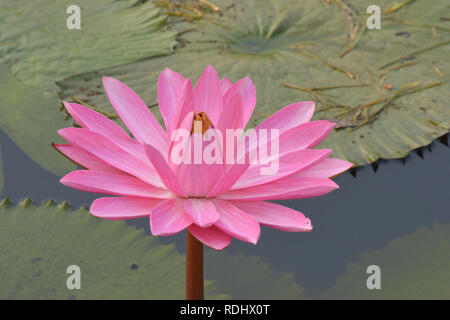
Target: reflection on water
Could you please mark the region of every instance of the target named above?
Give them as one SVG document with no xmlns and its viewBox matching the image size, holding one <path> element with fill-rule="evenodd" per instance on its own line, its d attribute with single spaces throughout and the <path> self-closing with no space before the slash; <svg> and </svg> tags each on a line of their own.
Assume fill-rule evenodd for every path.
<svg viewBox="0 0 450 320">
<path fill-rule="evenodd" d="M 449 223 L 450 157 L 449 148 L 435 141 L 431 147 L 432 153 L 426 148 L 423 153 L 424 161 L 414 152 L 406 160 L 406 166 L 399 160 L 384 161 L 375 174 L 370 166 L 358 168 L 356 179 L 347 173 L 335 179 L 341 189 L 319 198 L 283 201 L 279 203 L 301 211 L 312 220 L 314 227 L 313 233 L 288 233 L 264 228 L 259 242 L 257 246 L 234 240 L 227 251 L 231 253 L 243 252 L 248 255 L 257 255 L 272 265 L 277 271 L 294 273 L 296 280 L 313 295 L 332 286 L 337 276 L 344 273 L 347 262 L 356 260 L 360 253 L 370 251 L 384 247 L 395 237 L 410 233 L 419 226 L 431 226 L 435 223 Z M 0 141 L 2 148 L 5 186 L 1 198 L 8 196 L 15 202 L 25 197 L 30 197 L 37 203 L 49 199 L 66 200 L 74 207 L 89 205 L 96 195 L 77 191 L 59 184 L 58 177 L 42 169 L 29 158 L 0 130 Z M 168 238 L 161 238 L 163 243 L 175 243 L 179 251 L 184 251 L 184 233 Z M 128 222 L 148 230 L 148 219 L 138 219 Z"/>
</svg>

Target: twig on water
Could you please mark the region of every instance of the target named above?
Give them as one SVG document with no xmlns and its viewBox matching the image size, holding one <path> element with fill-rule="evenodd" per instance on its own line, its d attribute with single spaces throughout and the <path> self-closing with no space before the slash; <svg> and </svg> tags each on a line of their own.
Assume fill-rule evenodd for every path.
<svg viewBox="0 0 450 320">
<path fill-rule="evenodd" d="M 391 61 L 379 67 L 378 70 L 381 70 L 393 64 L 403 60 L 405 57 L 409 56 L 413 56 L 420 53 L 439 47 L 450 43 L 450 40 L 445 40 L 423 48 L 413 51 Z"/>
<path fill-rule="evenodd" d="M 385 15 L 388 15 L 396 11 L 397 11 L 407 4 L 415 0 L 403 0 L 403 1 L 395 3 L 391 6 L 388 7 L 384 12 Z"/>
<path fill-rule="evenodd" d="M 326 60 L 306 50 L 301 50 L 300 52 L 311 58 L 312 58 L 331 68 L 344 74 L 350 78 L 353 79 L 357 78 L 355 77 L 357 76 L 353 73 L 341 67 L 336 66 L 332 64 Z"/>
<path fill-rule="evenodd" d="M 303 87 L 292 84 L 284 81 L 283 84 L 288 87 L 301 90 L 321 91 L 342 88 L 362 87 L 366 87 L 371 85 L 369 84 L 364 83 L 360 84 L 355 84 L 337 85 L 333 86 L 317 87 Z"/>
<path fill-rule="evenodd" d="M 389 105 L 396 99 L 403 96 L 434 87 L 448 83 L 445 81 L 442 81 L 427 85 L 421 87 L 417 87 L 421 82 L 416 82 L 404 85 L 399 88 L 395 93 L 395 94 L 385 99 L 380 99 L 367 105 L 362 107 L 368 108 L 374 105 L 384 102 L 383 106 L 373 113 L 362 123 L 355 127 L 351 129 L 352 131 L 357 129 L 369 123 L 371 123 L 378 114 L 386 110 Z"/>
<path fill-rule="evenodd" d="M 366 30 L 367 29 L 367 25 L 365 24 L 363 24 L 361 28 L 360 26 L 360 30 L 356 37 L 352 42 L 349 47 L 345 51 L 340 54 L 340 57 L 343 57 L 354 49 L 360 40 L 362 36 Z"/>
<path fill-rule="evenodd" d="M 397 18 L 386 16 L 388 17 L 382 17 L 386 20 L 388 20 L 402 24 L 415 26 L 429 28 L 434 28 L 440 30 L 446 31 L 450 31 L 450 28 L 445 27 L 431 24 L 423 23 L 409 20 L 395 19 Z"/>
<path fill-rule="evenodd" d="M 327 110 L 334 107 L 349 108 L 349 107 L 342 104 L 332 99 L 322 92 L 321 91 L 329 90 L 339 88 L 349 87 L 362 86 L 366 85 L 342 85 L 326 87 L 303 87 L 292 84 L 284 81 L 283 84 L 287 87 L 303 91 L 312 95 L 319 102 L 325 105 L 325 107 L 318 110 L 318 112 Z"/>
<path fill-rule="evenodd" d="M 416 64 L 416 62 L 407 62 L 409 63 L 400 64 L 402 65 L 394 66 L 389 68 L 385 71 L 380 74 L 380 77 L 382 77 L 386 75 L 390 72 L 393 71 L 406 67 L 411 66 Z"/>
<path fill-rule="evenodd" d="M 442 127 L 443 128 L 447 130 L 449 130 L 450 128 L 443 124 L 439 122 L 429 118 L 428 117 L 427 121 L 436 126 Z"/>
</svg>

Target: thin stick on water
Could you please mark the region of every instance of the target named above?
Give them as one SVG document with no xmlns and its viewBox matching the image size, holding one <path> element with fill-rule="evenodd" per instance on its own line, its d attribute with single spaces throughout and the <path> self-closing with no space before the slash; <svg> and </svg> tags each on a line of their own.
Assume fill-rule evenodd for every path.
<svg viewBox="0 0 450 320">
<path fill-rule="evenodd" d="M 444 40 L 446 41 L 439 42 L 429 46 L 425 47 L 419 49 L 406 54 L 383 65 L 378 68 L 378 70 L 381 70 L 393 64 L 403 60 L 403 59 L 408 56 L 413 56 L 416 54 L 417 54 L 430 50 L 450 43 L 450 40 Z"/>
</svg>

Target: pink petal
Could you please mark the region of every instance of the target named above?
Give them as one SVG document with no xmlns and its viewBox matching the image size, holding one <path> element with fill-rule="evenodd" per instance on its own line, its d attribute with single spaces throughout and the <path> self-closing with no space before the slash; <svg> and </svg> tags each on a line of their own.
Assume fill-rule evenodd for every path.
<svg viewBox="0 0 450 320">
<path fill-rule="evenodd" d="M 268 118 L 263 121 L 256 129 L 270 129 L 272 128 L 280 130 L 280 134 L 285 131 L 295 127 L 301 124 L 306 123 L 310 120 L 313 115 L 315 107 L 315 103 L 312 101 L 305 101 L 292 104 L 285 107 Z"/>
<path fill-rule="evenodd" d="M 163 189 L 154 187 L 134 177 L 128 175 L 122 174 L 102 172 L 98 172 L 90 170 L 79 170 L 68 173 L 59 181 L 65 185 L 78 190 L 89 192 L 116 195 L 134 196 L 161 199 L 168 199 L 173 197 L 172 193 Z"/>
<path fill-rule="evenodd" d="M 165 154 L 167 154 L 168 148 L 168 139 L 166 133 L 141 98 L 131 89 L 123 83 L 116 79 L 108 77 L 103 77 L 103 83 L 110 101 L 116 111 L 122 120 L 138 141 L 149 144 L 155 147 Z"/>
<path fill-rule="evenodd" d="M 226 200 L 253 201 L 264 200 L 300 199 L 321 196 L 334 190 L 339 187 L 330 179 L 323 179 L 295 177 L 295 174 L 284 178 L 261 185 L 235 190 L 231 190 L 217 197 Z"/>
<path fill-rule="evenodd" d="M 145 145 L 145 150 L 148 156 L 162 181 L 166 187 L 174 193 L 182 197 L 186 197 L 186 195 L 178 181 L 176 177 L 170 168 L 168 164 L 159 151 L 153 147 L 149 145 Z"/>
<path fill-rule="evenodd" d="M 130 138 L 127 133 L 117 124 L 103 115 L 86 107 L 79 104 L 73 103 L 68 103 L 64 101 L 64 105 L 73 118 L 80 126 L 102 134 L 107 137 L 129 140 Z"/>
<path fill-rule="evenodd" d="M 52 146 L 59 152 L 78 165 L 84 168 L 93 170 L 103 172 L 124 173 L 123 172 L 111 166 L 99 158 L 87 151 L 83 149 L 73 145 L 65 144 L 54 144 L 53 142 Z"/>
<path fill-rule="evenodd" d="M 250 164 L 237 164 L 229 166 L 225 172 L 217 181 L 211 189 L 206 196 L 207 198 L 211 198 L 223 193 L 229 190 L 239 179 L 244 173 L 249 168 Z"/>
<path fill-rule="evenodd" d="M 215 128 L 220 131 L 225 139 L 226 135 L 226 129 L 239 129 L 243 128 L 244 118 L 243 120 L 244 114 L 242 97 L 240 94 L 236 94 L 224 103 L 224 107 L 219 120 Z"/>
<path fill-rule="evenodd" d="M 256 89 L 253 83 L 250 78 L 243 78 L 230 87 L 226 92 L 223 98 L 224 108 L 225 108 L 227 103 L 234 95 L 238 94 L 242 96 L 243 114 L 243 121 L 241 129 L 245 127 L 253 112 L 255 107 L 256 101 Z"/>
<path fill-rule="evenodd" d="M 218 200 L 213 200 L 214 206 L 215 204 L 217 210 L 220 215 L 220 218 L 215 224 L 216 227 L 230 235 L 240 240 L 256 244 L 259 238 L 260 234 L 260 228 L 259 224 L 256 219 L 234 206 L 230 203 L 226 201 Z"/>
<path fill-rule="evenodd" d="M 84 128 L 90 129 L 91 131 L 99 133 L 106 137 L 122 148 L 133 154 L 142 160 L 147 160 L 142 144 L 130 138 L 128 134 L 117 124 L 101 114 L 81 105 L 74 103 L 70 103 L 64 102 L 65 107 L 79 125 Z"/>
<path fill-rule="evenodd" d="M 94 200 L 90 208 L 90 213 L 94 216 L 109 220 L 134 219 L 149 216 L 153 207 L 165 200 L 123 196 L 125 197 L 105 197 Z"/>
<path fill-rule="evenodd" d="M 195 104 L 196 111 L 199 112 L 204 111 L 214 125 L 217 125 L 220 115 L 222 111 L 223 100 L 221 92 L 221 88 L 219 78 L 215 69 L 210 65 L 208 65 L 198 81 L 196 86 L 194 90 Z"/>
<path fill-rule="evenodd" d="M 278 152 L 279 158 L 287 154 L 300 150 L 313 148 L 325 139 L 333 129 L 335 125 L 334 123 L 324 120 L 315 121 L 309 122 L 299 125 L 288 130 L 280 130 L 278 141 L 279 148 Z M 267 155 L 272 154 L 271 147 L 273 143 L 271 136 L 266 144 L 267 150 Z M 259 142 L 257 147 L 261 148 L 263 145 Z M 256 129 L 259 137 L 262 133 Z M 255 152 L 256 146 L 252 146 L 252 150 Z M 267 134 L 268 136 L 271 130 L 267 129 Z"/>
<path fill-rule="evenodd" d="M 325 120 L 319 120 L 306 123 L 293 128 L 282 133 L 279 138 L 279 150 L 280 156 L 291 152 L 297 150 L 313 148 L 325 139 L 330 133 L 334 129 L 335 124 Z"/>
<path fill-rule="evenodd" d="M 199 143 L 199 147 L 195 146 L 196 139 L 204 139 L 202 134 L 193 133 L 190 137 L 188 143 L 190 144 L 191 152 L 186 152 L 186 159 L 179 165 L 177 174 L 178 180 L 186 194 L 190 197 L 204 197 L 216 183 L 224 173 L 224 165 L 221 163 L 215 163 L 209 164 L 203 159 L 205 147 L 208 144 L 214 143 L 214 138 L 207 142 Z M 195 154 L 199 154 L 198 157 L 202 156 L 200 163 L 195 163 Z M 200 144 L 203 152 L 200 155 Z M 220 158 L 218 162 L 224 162 Z"/>
<path fill-rule="evenodd" d="M 189 113 L 194 113 L 194 109 L 195 103 L 191 80 L 188 77 L 183 84 L 176 104 L 176 110 L 173 130 L 178 128 L 184 120 Z M 190 130 L 192 128 L 189 128 L 189 132 Z M 171 135 L 168 136 L 171 138 Z"/>
<path fill-rule="evenodd" d="M 352 167 L 353 163 L 344 160 L 333 158 L 328 158 L 309 168 L 296 173 L 296 177 L 320 178 L 330 178 L 340 174 Z"/>
<path fill-rule="evenodd" d="M 241 189 L 266 183 L 283 178 L 319 163 L 329 156 L 332 150 L 328 149 L 323 149 L 315 150 L 307 149 L 305 150 L 300 150 L 289 153 L 282 156 L 278 159 L 271 159 L 278 162 L 278 169 L 276 173 L 269 175 L 265 175 L 261 174 L 261 169 L 270 166 L 270 164 L 260 164 L 252 166 L 246 171 L 232 187 L 231 189 Z"/>
<path fill-rule="evenodd" d="M 220 83 L 222 96 L 224 96 L 224 95 L 228 89 L 232 86 L 232 84 L 229 78 L 224 78 L 220 80 Z"/>
<path fill-rule="evenodd" d="M 266 226 L 274 228 L 279 230 L 291 232 L 297 232 L 312 231 L 312 226 L 310 220 L 304 216 L 301 212 L 273 203 L 261 201 L 254 201 L 252 202 L 233 202 L 233 205 L 255 218 L 260 223 Z"/>
<path fill-rule="evenodd" d="M 221 250 L 228 246 L 231 243 L 232 237 L 213 226 L 207 228 L 203 228 L 193 224 L 188 227 L 188 229 L 191 233 L 195 237 L 200 241 L 206 245 L 212 248 L 217 250 Z"/>
<path fill-rule="evenodd" d="M 156 236 L 158 235 L 167 236 L 172 235 L 179 232 L 183 230 L 192 224 L 193 220 L 189 215 L 184 212 L 183 200 L 179 199 L 172 199 L 161 203 L 152 209 L 152 212 L 150 218 L 150 225 L 152 234 Z"/>
<path fill-rule="evenodd" d="M 184 209 L 186 213 L 190 215 L 194 222 L 194 223 L 203 228 L 209 227 L 215 223 L 220 217 L 213 203 L 207 199 L 193 198 L 189 198 L 184 201 Z"/>
<path fill-rule="evenodd" d="M 178 169 L 180 165 L 180 163 L 176 162 L 173 161 L 174 157 L 173 150 L 174 146 L 181 144 L 179 149 L 178 147 L 177 150 L 185 150 L 186 146 L 190 144 L 190 140 L 185 141 L 181 141 L 179 140 L 184 139 L 179 137 L 178 140 L 175 134 L 171 139 L 170 144 L 168 156 L 168 162 L 171 169 L 177 176 L 178 172 Z M 191 112 L 186 115 L 184 119 L 177 128 L 177 130 L 185 130 L 190 136 L 190 133 L 192 126 L 194 114 L 195 113 Z"/>
<path fill-rule="evenodd" d="M 159 77 L 158 82 L 158 100 L 159 108 L 165 124 L 169 137 L 176 124 L 176 116 L 177 102 L 182 88 L 185 81 L 183 77 L 178 73 L 168 68 L 166 68 Z"/>
<path fill-rule="evenodd" d="M 140 159 L 118 146 L 102 135 L 88 129 L 78 128 L 66 128 L 58 131 L 59 134 L 73 145 L 77 146 L 89 152 L 114 167 L 130 174 L 144 181 L 157 187 L 164 187 L 157 173 L 151 164 Z"/>
</svg>

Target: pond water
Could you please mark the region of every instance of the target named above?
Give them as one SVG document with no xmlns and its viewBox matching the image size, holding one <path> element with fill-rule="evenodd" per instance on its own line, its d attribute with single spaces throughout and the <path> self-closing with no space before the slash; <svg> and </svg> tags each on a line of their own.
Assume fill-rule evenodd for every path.
<svg viewBox="0 0 450 320">
<path fill-rule="evenodd" d="M 250 256 L 259 256 L 277 271 L 293 273 L 297 281 L 312 295 L 316 294 L 332 286 L 338 276 L 344 273 L 348 262 L 357 260 L 361 253 L 383 248 L 395 238 L 410 233 L 420 226 L 431 226 L 437 223 L 450 223 L 450 200 L 449 196 L 450 184 L 450 148 L 437 141 L 423 151 L 423 159 L 414 151 L 404 161 L 398 160 L 382 161 L 375 173 L 371 166 L 359 167 L 355 178 L 348 172 L 335 179 L 340 189 L 325 196 L 312 199 L 282 201 L 281 203 L 302 212 L 312 220 L 314 230 L 309 233 L 289 233 L 263 228 L 261 237 L 257 246 L 234 240 L 226 250 L 231 253 L 243 252 Z M 78 191 L 65 187 L 58 182 L 59 177 L 43 169 L 24 154 L 4 132 L 0 130 L 0 143 L 3 157 L 4 189 L 0 198 L 9 197 L 14 203 L 28 196 L 36 203 L 51 199 L 58 201 L 67 200 L 73 209 L 83 205 L 88 206 L 98 195 Z M 184 252 L 185 237 L 183 233 L 167 238 L 161 237 L 162 243 L 175 243 L 177 250 Z M 135 219 L 127 222 L 149 232 L 148 219 Z"/>
</svg>

